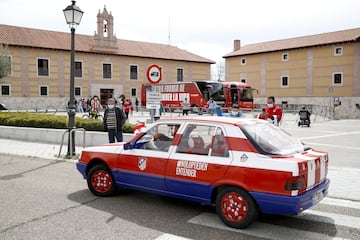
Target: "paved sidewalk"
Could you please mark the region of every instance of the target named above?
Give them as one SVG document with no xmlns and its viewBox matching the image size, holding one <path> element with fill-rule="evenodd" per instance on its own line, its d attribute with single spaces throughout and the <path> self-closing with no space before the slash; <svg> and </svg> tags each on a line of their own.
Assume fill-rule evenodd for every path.
<svg viewBox="0 0 360 240">
<path fill-rule="evenodd" d="M 67 145 L 63 145 L 61 152 L 60 157 L 58 157 L 60 148 L 60 144 L 55 144 L 39 143 L 22 141 L 7 139 L 0 139 L 0 153 L 5 154 L 17 155 L 24 156 L 42 158 L 56 160 L 64 160 L 64 156 L 66 155 L 67 151 Z M 75 150 L 76 154 L 80 154 L 82 147 L 76 147 Z"/>
<path fill-rule="evenodd" d="M 328 176 L 331 180 L 329 192 L 329 197 L 345 199 L 356 201 L 360 201 L 360 191 L 358 190 L 360 185 L 360 169 L 351 168 L 347 168 L 329 167 Z M 56 160 L 65 160 L 57 157 L 59 152 L 60 145 L 29 142 L 11 140 L 7 139 L 0 139 L 0 153 L 5 154 L 17 155 L 24 156 L 42 158 Z M 67 146 L 63 146 L 61 156 L 65 155 L 67 150 Z M 77 146 L 76 153 L 80 153 L 82 148 Z M 69 161 L 75 161 L 74 159 Z"/>
</svg>

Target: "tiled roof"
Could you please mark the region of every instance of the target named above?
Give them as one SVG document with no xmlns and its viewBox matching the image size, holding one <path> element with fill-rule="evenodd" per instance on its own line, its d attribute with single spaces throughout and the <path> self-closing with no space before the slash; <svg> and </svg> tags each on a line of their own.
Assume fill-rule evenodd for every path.
<svg viewBox="0 0 360 240">
<path fill-rule="evenodd" d="M 63 50 L 70 50 L 70 32 L 68 33 L 44 30 L 5 25 L 0 25 L 0 43 L 11 45 L 33 47 Z M 176 60 L 182 61 L 199 62 L 212 64 L 216 62 L 170 45 L 126 40 L 118 39 L 117 42 L 118 49 L 112 54 L 128 56 L 152 58 Z M 94 36 L 76 34 L 75 45 L 75 50 L 83 52 L 96 52 L 93 50 L 94 44 Z"/>
<path fill-rule="evenodd" d="M 331 44 L 353 41 L 360 41 L 360 28 L 352 29 L 334 32 L 320 34 L 287 39 L 265 42 L 246 45 L 242 46 L 239 50 L 231 52 L 222 57 L 224 58 L 238 56 L 267 52 L 278 51 L 300 48 Z"/>
</svg>

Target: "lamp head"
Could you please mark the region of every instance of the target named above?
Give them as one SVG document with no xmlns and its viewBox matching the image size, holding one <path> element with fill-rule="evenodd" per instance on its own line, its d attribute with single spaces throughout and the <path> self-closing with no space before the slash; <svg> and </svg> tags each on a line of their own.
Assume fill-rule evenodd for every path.
<svg viewBox="0 0 360 240">
<path fill-rule="evenodd" d="M 64 14 L 67 24 L 69 24 L 70 28 L 74 28 L 78 25 L 80 24 L 82 17 L 84 12 L 77 6 L 75 4 L 76 1 L 73 0 L 71 5 L 68 6 L 63 10 Z"/>
</svg>

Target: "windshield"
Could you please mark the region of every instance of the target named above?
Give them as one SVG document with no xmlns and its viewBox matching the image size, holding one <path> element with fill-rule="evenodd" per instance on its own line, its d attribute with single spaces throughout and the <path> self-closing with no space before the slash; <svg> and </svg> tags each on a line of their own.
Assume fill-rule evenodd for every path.
<svg viewBox="0 0 360 240">
<path fill-rule="evenodd" d="M 210 100 L 208 99 L 213 98 L 215 102 L 220 102 L 220 104 L 225 101 L 224 91 L 223 88 L 223 84 L 218 82 L 208 82 L 202 81 L 204 82 L 198 81 L 200 82 L 196 82 L 203 96 L 206 100 Z"/>
<path fill-rule="evenodd" d="M 254 145 L 259 151 L 264 153 L 278 155 L 288 155 L 304 151 L 304 146 L 299 140 L 277 127 L 271 124 L 265 123 L 260 124 L 256 124 L 246 125 L 240 127 L 245 134 Z"/>
<path fill-rule="evenodd" d="M 248 88 L 244 88 L 242 91 L 241 95 L 240 96 L 240 100 L 242 101 L 246 101 L 253 100 L 253 98 L 252 89 Z"/>
</svg>

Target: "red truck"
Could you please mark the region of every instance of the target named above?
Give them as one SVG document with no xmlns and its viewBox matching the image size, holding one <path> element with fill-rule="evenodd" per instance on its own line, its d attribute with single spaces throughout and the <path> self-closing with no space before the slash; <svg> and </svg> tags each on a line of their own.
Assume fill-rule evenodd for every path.
<svg viewBox="0 0 360 240">
<path fill-rule="evenodd" d="M 161 92 L 161 102 L 164 107 L 170 109 L 177 109 L 181 107 L 181 102 L 186 98 L 188 99 L 192 107 L 205 107 L 208 100 L 211 98 L 222 108 L 229 108 L 234 104 L 238 104 L 240 108 L 252 110 L 254 108 L 253 99 L 253 90 L 248 83 L 234 82 L 201 81 L 192 81 L 188 82 L 178 82 L 154 84 L 146 83 L 142 84 L 141 95 L 141 105 L 146 107 L 146 92 L 148 91 Z"/>
</svg>

